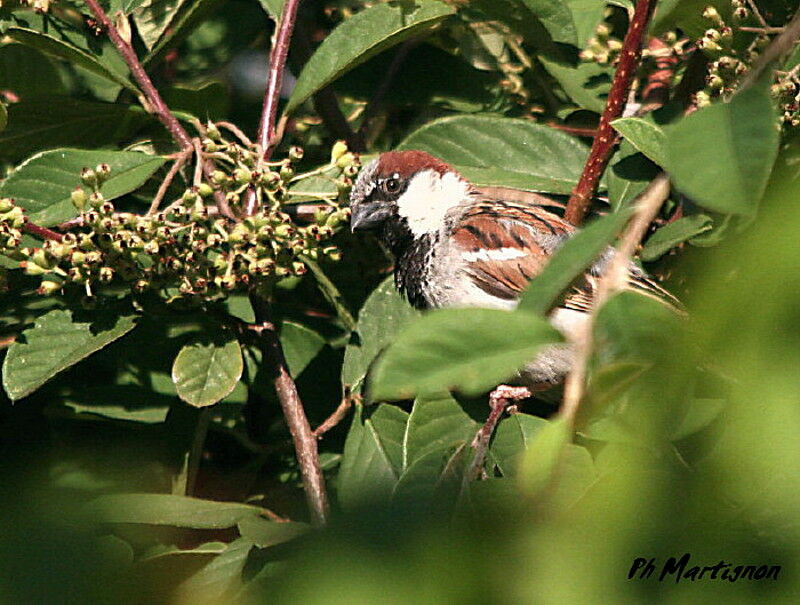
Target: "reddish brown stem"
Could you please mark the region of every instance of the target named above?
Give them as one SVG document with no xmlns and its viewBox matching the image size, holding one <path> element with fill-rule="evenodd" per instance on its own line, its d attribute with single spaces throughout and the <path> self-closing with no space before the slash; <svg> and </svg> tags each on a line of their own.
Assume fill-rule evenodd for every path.
<svg viewBox="0 0 800 605">
<path fill-rule="evenodd" d="M 270 53 L 267 84 L 258 133 L 258 141 L 263 151 L 264 158 L 268 159 L 271 152 L 270 148 L 275 134 L 275 127 L 278 107 L 284 71 L 296 19 L 296 15 L 300 0 L 287 0 L 282 12 L 275 41 Z"/>
<path fill-rule="evenodd" d="M 135 52 L 129 43 L 123 39 L 116 27 L 96 0 L 86 0 L 87 5 L 100 23 L 107 32 L 110 39 L 127 64 L 133 76 L 139 84 L 153 113 L 157 116 L 179 146 L 183 149 L 191 149 L 192 145 L 190 136 L 167 106 L 156 89 L 140 62 Z"/>
<path fill-rule="evenodd" d="M 276 120 L 284 71 L 296 19 L 296 15 L 300 0 L 287 0 L 283 8 L 273 46 L 270 53 L 268 71 L 268 77 L 259 126 L 257 140 L 262 152 L 262 157 L 266 162 L 271 156 L 276 130 Z M 246 193 L 244 207 L 244 216 L 250 216 L 257 212 L 258 201 L 254 187 L 249 187 Z"/>
<path fill-rule="evenodd" d="M 664 105 L 668 100 L 674 71 L 678 63 L 678 57 L 665 42 L 658 38 L 652 38 L 648 44 L 648 49 L 653 53 L 664 53 L 654 57 L 656 69 L 648 75 L 647 82 L 642 92 L 642 108 L 639 113 L 646 113 Z"/>
<path fill-rule="evenodd" d="M 30 234 L 45 240 L 51 240 L 59 242 L 63 241 L 63 235 L 44 227 L 39 226 L 31 222 L 27 221 L 22 225 L 22 230 Z"/>
<path fill-rule="evenodd" d="M 337 425 L 343 420 L 353 403 L 354 396 L 348 393 L 344 397 L 339 405 L 334 412 L 317 427 L 313 432 L 315 437 L 319 438 Z"/>
<path fill-rule="evenodd" d="M 251 327 L 258 335 L 263 357 L 262 361 L 266 366 L 271 376 L 288 427 L 292 437 L 312 520 L 315 525 L 321 526 L 326 523 L 329 510 L 325 485 L 320 465 L 316 437 L 311 429 L 295 384 L 289 372 L 282 348 L 271 316 L 268 302 L 256 294 L 251 294 L 250 300 L 256 317 L 256 324 Z"/>
<path fill-rule="evenodd" d="M 643 37 L 656 4 L 658 0 L 638 0 L 624 41 L 618 66 L 616 70 L 607 102 L 599 123 L 598 134 L 595 138 L 583 172 L 568 202 L 565 218 L 576 225 L 580 224 L 596 192 L 599 182 L 612 154 L 617 138 L 611 124 L 613 120 L 621 116 L 635 73 L 640 61 Z"/>
</svg>

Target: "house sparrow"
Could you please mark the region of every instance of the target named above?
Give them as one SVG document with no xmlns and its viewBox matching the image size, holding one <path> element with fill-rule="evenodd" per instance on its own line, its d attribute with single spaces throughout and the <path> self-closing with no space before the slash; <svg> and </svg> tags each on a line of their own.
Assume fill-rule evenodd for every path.
<svg viewBox="0 0 800 605">
<path fill-rule="evenodd" d="M 422 309 L 446 307 L 480 307 L 511 310 L 516 306 L 520 295 L 530 281 L 538 275 L 559 246 L 577 230 L 573 225 L 547 209 L 548 199 L 537 195 L 537 203 L 513 201 L 508 194 L 497 196 L 497 190 L 488 193 L 475 187 L 445 162 L 421 151 L 386 152 L 362 168 L 351 192 L 351 231 L 372 230 L 396 258 L 395 284 L 413 306 Z M 519 373 L 519 383 L 537 391 L 560 383 L 571 367 L 573 355 L 570 340 L 577 325 L 588 318 L 598 280 L 615 252 L 610 247 L 589 269 L 582 280 L 550 315 L 550 322 L 565 335 L 567 343 L 547 347 Z M 674 300 L 635 265 L 630 265 L 630 287 L 664 298 Z"/>
</svg>

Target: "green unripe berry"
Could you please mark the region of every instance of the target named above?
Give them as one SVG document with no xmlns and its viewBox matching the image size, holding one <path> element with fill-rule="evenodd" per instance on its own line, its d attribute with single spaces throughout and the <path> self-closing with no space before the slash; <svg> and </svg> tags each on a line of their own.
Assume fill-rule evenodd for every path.
<svg viewBox="0 0 800 605">
<path fill-rule="evenodd" d="M 198 186 L 197 191 L 202 198 L 206 198 L 213 195 L 214 190 L 211 186 L 204 182 Z"/>
<path fill-rule="evenodd" d="M 252 179 L 252 175 L 251 171 L 245 168 L 237 168 L 234 172 L 234 179 L 238 184 L 243 185 L 250 183 Z"/>
<path fill-rule="evenodd" d="M 38 295 L 49 295 L 61 290 L 63 283 L 54 281 L 48 279 L 44 279 L 37 290 Z"/>
<path fill-rule="evenodd" d="M 336 142 L 333 146 L 331 150 L 331 164 L 338 164 L 338 160 L 345 154 L 348 152 L 348 148 L 345 142 L 340 140 Z"/>
</svg>

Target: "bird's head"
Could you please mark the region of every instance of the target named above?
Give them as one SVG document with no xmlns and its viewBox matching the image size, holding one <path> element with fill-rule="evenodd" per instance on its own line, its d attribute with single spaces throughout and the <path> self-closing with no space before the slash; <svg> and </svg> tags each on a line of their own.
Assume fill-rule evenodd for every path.
<svg viewBox="0 0 800 605">
<path fill-rule="evenodd" d="M 425 152 L 419 151 L 395 151 L 382 154 L 362 169 L 351 192 L 351 231 L 373 230 L 390 243 L 409 238 L 418 238 L 442 229 L 448 211 L 469 198 L 471 186 L 459 173 L 446 163 Z"/>
</svg>

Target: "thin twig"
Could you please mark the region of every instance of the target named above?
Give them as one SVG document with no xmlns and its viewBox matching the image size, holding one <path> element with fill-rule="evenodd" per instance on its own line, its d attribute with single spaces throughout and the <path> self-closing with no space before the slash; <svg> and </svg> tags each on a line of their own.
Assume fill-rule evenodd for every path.
<svg viewBox="0 0 800 605">
<path fill-rule="evenodd" d="M 0 338 L 0 350 L 7 348 L 14 344 L 16 341 L 16 335 L 9 336 Z"/>
<path fill-rule="evenodd" d="M 268 161 L 271 156 L 276 130 L 276 121 L 281 89 L 286 62 L 296 19 L 296 15 L 300 0 L 287 0 L 284 5 L 273 45 L 269 57 L 268 76 L 257 137 L 257 143 L 261 150 L 261 160 Z M 258 200 L 255 188 L 251 186 L 246 192 L 243 210 L 244 216 L 251 216 L 257 212 Z"/>
<path fill-rule="evenodd" d="M 26 220 L 26 222 L 21 226 L 23 231 L 40 238 L 44 240 L 51 240 L 59 242 L 63 241 L 63 235 L 61 234 Z"/>
<path fill-rule="evenodd" d="M 188 151 L 180 154 L 171 167 L 165 178 L 160 185 L 155 196 L 154 197 L 148 210 L 148 214 L 154 214 L 158 209 L 175 176 L 188 159 L 190 154 Z"/>
<path fill-rule="evenodd" d="M 678 56 L 672 52 L 671 47 L 659 38 L 652 38 L 647 45 L 656 67 L 647 77 L 647 82 L 642 92 L 642 103 L 638 113 L 643 114 L 654 110 L 664 105 L 668 100 L 674 71 L 678 64 Z"/>
<path fill-rule="evenodd" d="M 531 396 L 531 391 L 526 387 L 514 387 L 506 385 L 500 385 L 489 395 L 490 412 L 485 422 L 477 432 L 470 446 L 474 453 L 472 461 L 464 476 L 465 482 L 478 478 L 481 474 L 491 438 L 498 423 L 503 413 L 512 402 L 521 400 Z"/>
<path fill-rule="evenodd" d="M 236 136 L 240 141 L 242 143 L 248 148 L 253 146 L 252 141 L 245 135 L 243 131 L 233 124 L 229 122 L 225 121 L 215 122 L 215 125 L 226 129 Z"/>
<path fill-rule="evenodd" d="M 574 358 L 571 370 L 566 379 L 564 390 L 564 396 L 560 414 L 570 426 L 574 425 L 575 418 L 584 392 L 587 366 L 593 345 L 592 331 L 597 312 L 612 293 L 624 289 L 628 283 L 629 273 L 629 264 L 632 256 L 669 193 L 669 181 L 666 175 L 662 173 L 652 181 L 646 190 L 639 196 L 634 214 L 621 238 L 615 254 L 599 283 L 591 311 L 586 321 L 577 328 L 574 338 Z"/>
<path fill-rule="evenodd" d="M 346 393 L 341 402 L 334 412 L 317 427 L 313 432 L 314 436 L 318 439 L 324 434 L 340 423 L 344 418 L 358 396 L 348 393 Z"/>
<path fill-rule="evenodd" d="M 275 126 L 280 95 L 285 67 L 300 0 L 287 0 L 284 6 L 279 23 L 274 43 L 270 53 L 267 84 L 259 127 L 257 140 L 262 150 L 264 159 L 268 159 L 271 153 L 270 148 L 275 131 Z"/>
<path fill-rule="evenodd" d="M 283 411 L 284 417 L 292 437 L 312 520 L 315 525 L 320 526 L 326 524 L 329 510 L 326 490 L 320 464 L 316 437 L 311 429 L 295 384 L 289 372 L 282 348 L 270 312 L 269 303 L 257 294 L 252 293 L 250 299 L 257 321 L 251 328 L 259 336 L 258 341 L 262 349 L 262 360 L 272 377 L 275 390 Z"/>
<path fill-rule="evenodd" d="M 738 91 L 750 86 L 758 81 L 764 71 L 774 62 L 780 59 L 792 49 L 800 36 L 800 7 L 789 23 L 785 26 L 784 31 L 774 38 L 757 59 L 750 69 L 745 75 L 738 88 Z"/>
<path fill-rule="evenodd" d="M 132 74 L 143 90 L 149 107 L 162 123 L 182 149 L 188 149 L 192 148 L 190 136 L 167 106 L 153 84 L 140 62 L 133 48 L 122 36 L 114 24 L 102 8 L 97 0 L 86 0 L 87 5 L 105 30 L 112 42 L 127 64 Z"/>
<path fill-rule="evenodd" d="M 611 125 L 611 121 L 621 116 L 634 77 L 641 58 L 643 38 L 649 21 L 658 0 L 638 0 L 624 40 L 619 61 L 607 102 L 598 127 L 598 134 L 595 138 L 581 177 L 572 194 L 568 203 L 565 218 L 576 225 L 580 224 L 590 205 L 604 171 L 610 159 L 617 139 L 617 135 Z"/>
</svg>

